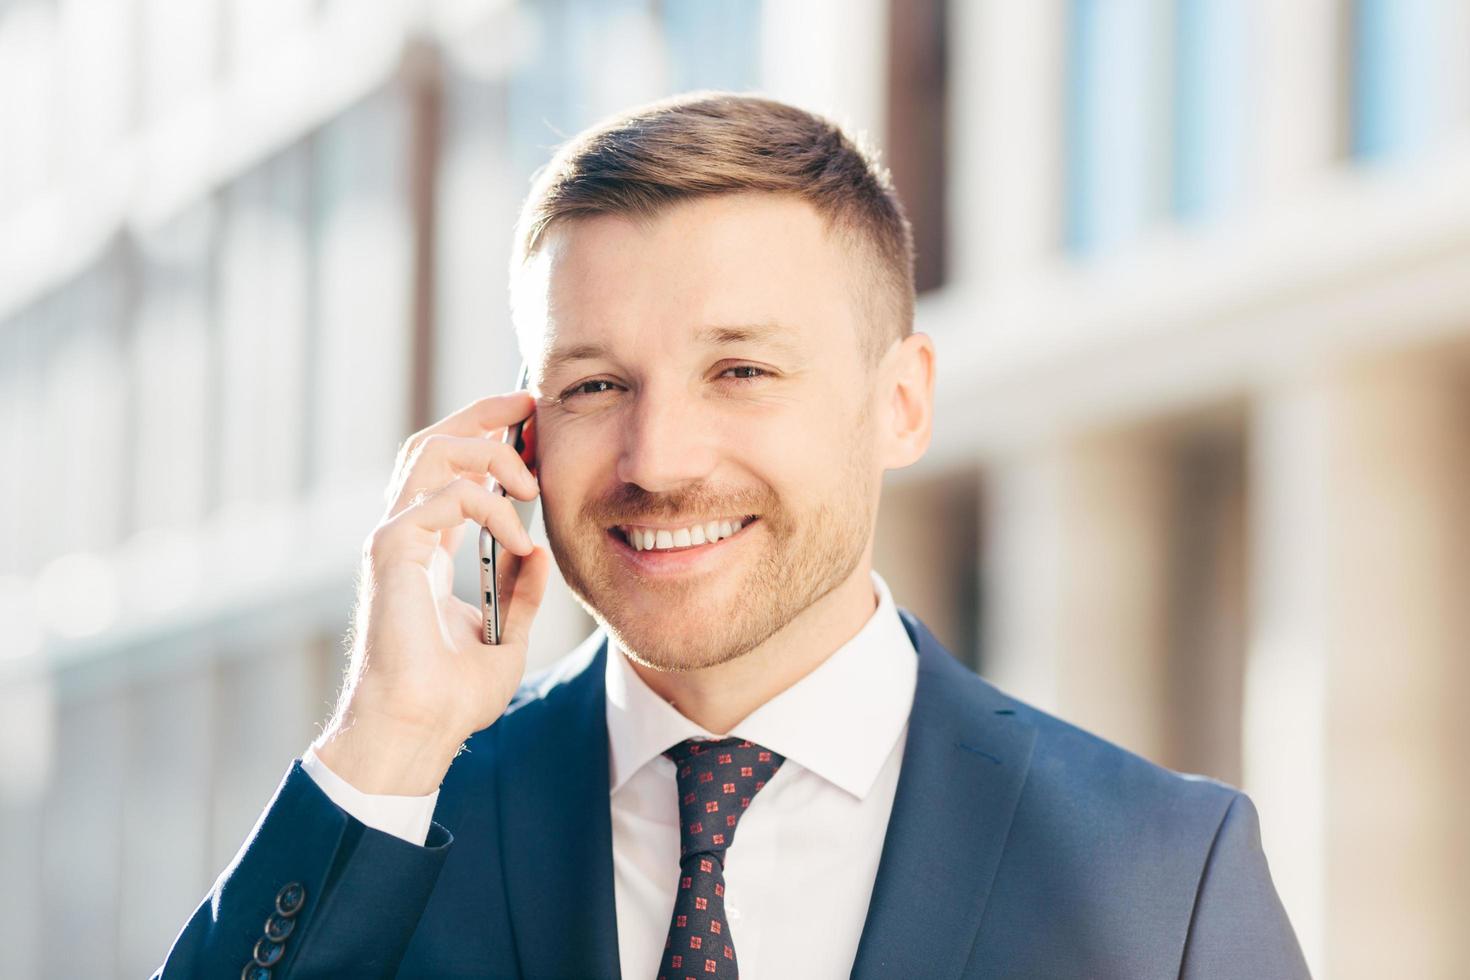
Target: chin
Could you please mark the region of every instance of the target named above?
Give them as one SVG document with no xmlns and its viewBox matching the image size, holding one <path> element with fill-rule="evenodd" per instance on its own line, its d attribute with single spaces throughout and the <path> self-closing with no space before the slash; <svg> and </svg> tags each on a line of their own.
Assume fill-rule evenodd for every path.
<svg viewBox="0 0 1470 980">
<path fill-rule="evenodd" d="M 733 638 L 728 631 L 721 630 L 714 623 L 704 630 L 673 632 L 658 629 L 648 622 L 637 622 L 628 629 L 620 628 L 615 623 L 604 621 L 603 625 L 622 650 L 639 664 L 658 671 L 675 673 L 704 669 L 734 660 L 750 650 L 751 646 Z"/>
</svg>

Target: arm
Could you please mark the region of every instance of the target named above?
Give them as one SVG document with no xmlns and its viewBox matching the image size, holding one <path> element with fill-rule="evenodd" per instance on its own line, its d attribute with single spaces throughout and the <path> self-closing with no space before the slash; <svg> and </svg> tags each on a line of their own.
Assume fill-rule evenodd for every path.
<svg viewBox="0 0 1470 980">
<path fill-rule="evenodd" d="M 258 949 L 272 964 L 268 975 L 276 980 L 293 976 L 393 976 L 432 893 L 453 838 L 441 825 L 431 823 L 424 847 L 364 825 L 333 803 L 299 764 L 294 762 L 244 844 L 174 942 L 158 975 L 163 979 L 206 976 L 239 977 Z M 288 932 L 277 945 L 262 938 L 269 927 L 275 933 Z"/>
<path fill-rule="evenodd" d="M 524 671 L 530 624 L 541 602 L 550 567 L 549 553 L 536 547 L 506 497 L 485 487 L 488 476 L 522 500 L 534 499 L 540 488 L 515 448 L 483 437 L 527 417 L 535 403 L 526 392 L 477 400 L 404 441 L 385 497 L 390 505 L 364 544 L 348 669 L 333 717 L 312 751 L 316 779 L 295 762 L 241 849 L 176 940 L 160 973 L 163 978 L 186 977 L 386 976 L 396 972 L 440 874 L 452 836 L 437 823 L 405 828 L 395 818 L 376 820 L 385 802 L 364 797 L 391 796 L 423 816 L 423 800 L 431 800 L 466 737 L 494 723 L 507 706 Z M 467 519 L 474 521 L 524 560 L 513 585 L 501 643 L 490 650 L 482 640 L 480 611 L 452 594 L 453 553 Z M 389 832 L 366 824 L 335 802 L 336 796 Z"/>
<path fill-rule="evenodd" d="M 1249 977 L 1307 980 L 1309 973 L 1298 942 L 1274 886 L 1262 847 L 1257 810 L 1247 794 L 1237 794 L 1222 819 L 1203 870 L 1180 969 L 1180 980 L 1208 980 Z"/>
</svg>

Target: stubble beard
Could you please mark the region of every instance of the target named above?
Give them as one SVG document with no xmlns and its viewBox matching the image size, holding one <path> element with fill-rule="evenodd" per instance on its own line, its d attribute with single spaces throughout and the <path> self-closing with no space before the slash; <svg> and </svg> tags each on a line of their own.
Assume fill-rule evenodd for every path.
<svg viewBox="0 0 1470 980">
<path fill-rule="evenodd" d="M 619 494 L 622 505 L 612 504 L 622 520 L 606 521 L 607 503 L 589 506 L 564 533 L 548 507 L 544 520 L 552 553 L 573 596 L 633 660 L 652 669 L 669 672 L 693 671 L 729 662 L 754 649 L 850 577 L 864 555 L 873 524 L 873 479 L 856 453 L 830 495 L 808 513 L 794 516 L 769 489 L 759 507 L 746 495 L 734 501 L 699 488 L 655 498 L 634 487 Z M 646 578 L 625 569 L 603 539 L 610 523 L 637 523 L 636 518 L 689 513 L 757 513 L 761 521 L 743 533 L 760 533 L 760 553 L 733 588 L 717 597 L 709 583 L 720 571 L 685 579 Z M 658 607 L 670 612 L 655 621 L 637 609 L 648 603 L 652 592 Z M 724 608 L 693 605 L 705 594 Z"/>
</svg>

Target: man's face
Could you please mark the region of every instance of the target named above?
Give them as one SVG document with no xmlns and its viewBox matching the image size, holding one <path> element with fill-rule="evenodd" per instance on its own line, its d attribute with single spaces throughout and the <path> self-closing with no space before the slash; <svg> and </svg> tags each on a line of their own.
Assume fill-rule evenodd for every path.
<svg viewBox="0 0 1470 980">
<path fill-rule="evenodd" d="M 678 205 L 648 222 L 604 215 L 555 225 L 528 266 L 517 309 L 536 323 L 537 452 L 545 522 L 552 551 L 570 588 L 636 661 L 663 670 L 695 669 L 724 662 L 752 649 L 850 576 L 867 555 L 882 472 L 876 458 L 873 375 L 858 344 L 867 329 L 857 292 L 864 266 L 846 246 L 829 237 L 816 210 L 796 199 L 766 194 L 708 196 Z"/>
</svg>

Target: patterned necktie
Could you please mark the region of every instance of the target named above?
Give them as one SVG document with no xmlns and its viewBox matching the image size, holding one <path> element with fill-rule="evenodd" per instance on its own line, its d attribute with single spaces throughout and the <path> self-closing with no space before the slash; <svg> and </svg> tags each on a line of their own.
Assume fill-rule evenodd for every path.
<svg viewBox="0 0 1470 980">
<path fill-rule="evenodd" d="M 658 980 L 738 980 L 737 962 L 724 906 L 724 858 L 733 840 L 739 819 L 755 795 L 783 764 L 784 757 L 749 741 L 731 737 L 718 740 L 686 740 L 662 753 L 675 763 L 680 805 L 681 853 L 680 879 Z"/>
</svg>

